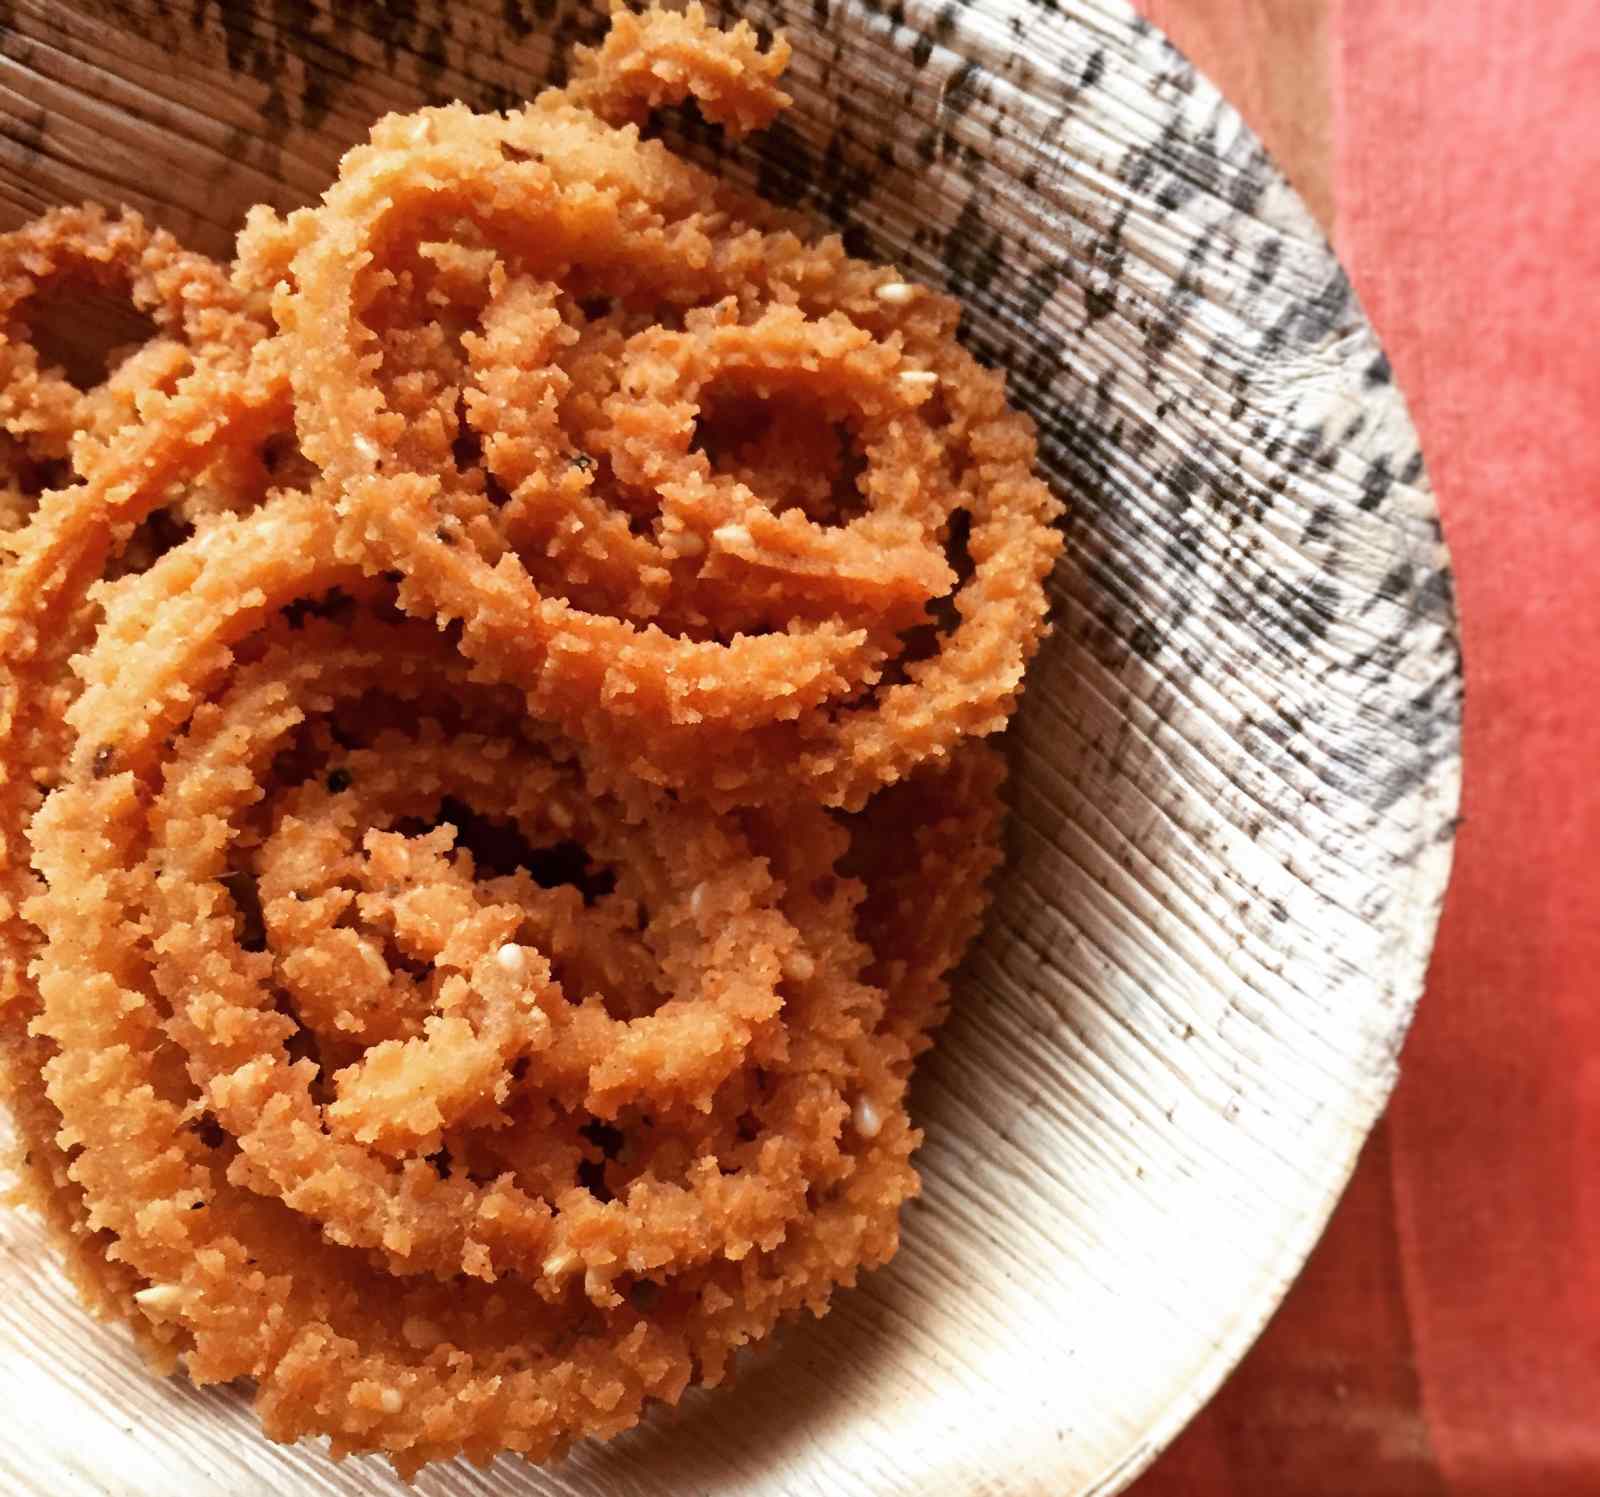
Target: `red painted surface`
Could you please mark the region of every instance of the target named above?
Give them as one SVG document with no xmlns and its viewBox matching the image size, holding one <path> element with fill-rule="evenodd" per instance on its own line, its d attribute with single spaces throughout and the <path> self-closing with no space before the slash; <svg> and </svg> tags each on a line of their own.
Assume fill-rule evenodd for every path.
<svg viewBox="0 0 1600 1497">
<path fill-rule="evenodd" d="M 1136 1489 L 1137 1497 L 1580 1497 L 1600 1493 L 1600 833 L 1600 33 L 1592 0 L 1346 0 L 1329 11 L 1335 238 L 1413 407 L 1454 555 L 1467 664 L 1466 772 L 1455 876 L 1401 1086 L 1327 1237 L 1272 1327 L 1210 1408 Z M 1187 11 L 1241 49 L 1259 38 L 1260 1 L 1171 0 L 1149 7 L 1181 40 Z M 1205 60 L 1250 117 L 1264 103 L 1247 67 L 1233 89 L 1225 44 Z"/>
</svg>

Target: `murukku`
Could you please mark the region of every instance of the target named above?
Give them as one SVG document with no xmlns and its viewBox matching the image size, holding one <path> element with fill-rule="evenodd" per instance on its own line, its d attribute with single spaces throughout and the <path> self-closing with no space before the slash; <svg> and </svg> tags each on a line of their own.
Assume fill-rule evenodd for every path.
<svg viewBox="0 0 1600 1497">
<path fill-rule="evenodd" d="M 958 307 L 694 168 L 639 132 L 652 109 L 688 99 L 735 133 L 771 122 L 788 49 L 743 25 L 718 33 L 698 9 L 619 16 L 560 91 L 501 117 L 451 107 L 381 120 L 316 208 L 250 215 L 231 274 L 125 217 L 71 209 L 0 241 L 0 523 L 10 526 L 0 597 L 0 1068 L 23 1146 L 25 1193 L 55 1224 L 88 1304 L 131 1325 L 157 1365 L 202 1383 L 251 1378 L 266 1433 L 388 1455 L 403 1476 L 452 1455 L 549 1457 L 727 1375 L 735 1352 L 894 1254 L 900 1207 L 918 1189 L 905 1090 L 981 917 L 998 850 L 1002 759 L 983 739 L 1003 726 L 1043 627 L 1058 504 L 1032 476 L 1032 430 L 955 339 Z M 154 328 L 81 389 L 29 339 L 29 308 L 59 283 L 124 294 Z"/>
<path fill-rule="evenodd" d="M 664 803 L 653 821 L 593 825 L 603 800 L 537 748 L 424 725 L 402 749 L 390 735 L 315 766 L 264 839 L 260 896 L 269 933 L 284 900 L 329 901 L 325 872 L 301 888 L 283 844 L 328 802 L 349 794 L 384 909 L 369 900 L 363 914 L 437 976 L 419 1033 L 380 1041 L 330 1078 L 291 1042 L 307 1035 L 275 1000 L 276 953 L 242 945 L 226 834 L 260 798 L 263 769 L 311 708 L 327 716 L 339 696 L 425 697 L 443 688 L 457 712 L 470 683 L 430 635 L 413 651 L 380 632 L 315 623 L 239 670 L 224 695 L 197 708 L 174 747 L 164 660 L 155 650 L 126 652 L 141 679 L 116 699 L 157 727 L 127 723 L 118 771 L 66 784 L 36 817 L 32 835 L 47 889 L 26 908 L 43 933 L 40 1029 L 61 1051 L 44 1072 L 97 1227 L 115 1234 L 115 1255 L 150 1281 L 139 1310 L 182 1335 L 191 1376 L 254 1376 L 269 1421 L 305 1406 L 304 1335 L 349 1324 L 351 1286 L 385 1273 L 395 1325 L 363 1322 L 338 1379 L 323 1362 L 312 1417 L 341 1444 L 388 1449 L 404 1470 L 448 1437 L 471 1451 L 487 1418 L 502 1445 L 545 1455 L 570 1435 L 632 1422 L 641 1399 L 711 1367 L 783 1309 L 822 1301 L 846 1264 L 892 1240 L 895 1210 L 913 1185 L 895 1049 L 872 1034 L 884 994 L 854 978 L 868 953 L 850 934 L 856 890 L 820 898 L 812 887 L 842 854 L 846 834 L 814 810 L 815 828 L 785 827 L 792 893 L 724 818 Z M 437 867 L 450 837 L 411 833 L 409 854 L 382 841 L 448 799 L 465 796 L 514 822 L 577 838 L 615 876 L 616 926 L 653 960 L 659 1004 L 629 1019 L 610 1015 L 602 992 L 565 997 L 537 940 L 556 915 L 527 876 L 476 883 Z M 258 545 L 213 553 L 217 584 L 271 609 Z M 844 1125 L 863 1096 L 888 1124 L 865 1139 Z M 646 1280 L 663 1296 L 645 1317 L 625 1291 Z M 508 1324 L 477 1321 L 492 1298 L 521 1305 Z M 584 1134 L 616 1139 L 597 1176 Z M 589 1328 L 565 1355 L 531 1355 L 581 1326 Z M 198 1118 L 221 1132 L 227 1166 L 192 1126 Z M 153 592 L 179 559 L 167 557 L 144 580 Z M 486 1173 L 437 1167 L 441 1149 Z M 300 1230 L 285 1235 L 270 1203 L 287 1209 Z M 160 768 L 153 801 L 140 775 Z M 242 1272 L 247 1293 L 221 1293 Z M 463 1275 L 495 1292 L 460 1289 Z"/>
<path fill-rule="evenodd" d="M 274 304 L 294 376 L 302 443 L 339 491 L 344 552 L 371 570 L 400 570 L 403 607 L 462 627 L 462 649 L 577 737 L 613 753 L 626 773 L 731 806 L 787 790 L 848 807 L 962 739 L 1002 727 L 1045 616 L 1043 580 L 1057 550 L 1056 503 L 1032 475 L 1032 430 L 1004 401 L 1002 385 L 954 342 L 955 305 L 846 255 L 835 239 L 806 245 L 774 211 L 723 186 L 628 126 L 617 130 L 554 92 L 505 118 L 449 108 L 381 122 L 316 209 L 263 230 L 272 253 L 296 245 Z M 823 520 L 714 468 L 695 438 L 715 393 L 842 432 L 861 469 Z M 429 419 L 416 409 L 417 356 L 395 358 L 387 328 L 406 297 L 437 335 L 427 357 Z M 456 305 L 421 262 L 447 243 L 479 265 L 479 283 Z M 464 437 L 480 447 L 481 491 L 501 490 L 504 523 L 494 525 L 488 498 L 462 512 L 454 454 Z M 935 611 L 952 623 L 931 653 L 886 674 Z M 958 579 L 947 553 L 956 528 L 966 532 L 968 575 Z"/>
<path fill-rule="evenodd" d="M 233 286 L 224 268 L 208 258 L 182 249 L 170 235 L 150 228 L 131 210 L 114 217 L 93 205 L 53 210 L 26 226 L 0 236 L 0 430 L 3 436 L 0 524 L 12 531 L 25 520 L 42 492 L 82 476 L 84 444 L 107 440 L 134 419 L 137 393 L 145 388 L 168 389 L 200 359 L 238 362 L 266 333 L 263 304 Z M 110 296 L 149 320 L 148 340 L 105 350 L 102 376 L 82 388 L 41 350 L 37 336 L 51 323 L 69 320 L 73 302 L 87 292 Z"/>
</svg>

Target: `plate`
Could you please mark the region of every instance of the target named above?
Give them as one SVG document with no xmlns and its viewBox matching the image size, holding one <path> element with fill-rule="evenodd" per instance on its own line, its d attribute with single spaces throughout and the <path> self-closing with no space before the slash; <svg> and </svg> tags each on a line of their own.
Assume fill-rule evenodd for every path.
<svg viewBox="0 0 1600 1497">
<path fill-rule="evenodd" d="M 1380 347 L 1323 237 L 1238 116 L 1153 29 L 1113 0 L 754 0 L 739 13 L 790 33 L 795 109 L 765 138 L 735 150 L 689 111 L 665 127 L 689 152 L 835 224 L 851 244 L 962 296 L 968 339 L 1039 421 L 1042 468 L 1072 505 L 1067 550 L 1053 582 L 1057 622 L 1010 737 L 1015 803 L 1008 867 L 949 1027 L 917 1080 L 924 1185 L 894 1265 L 746 1359 L 735 1388 L 694 1394 L 608 1446 L 582 1446 L 557 1469 L 441 1467 L 417 1482 L 424 1494 L 1035 1494 L 1105 1497 L 1125 1487 L 1206 1398 L 1265 1323 L 1322 1227 L 1393 1081 L 1447 878 L 1458 803 L 1461 670 L 1449 565 L 1414 433 Z M 594 11 L 552 0 L 167 7 L 145 0 L 9 6 L 0 38 L 0 202 L 13 220 L 64 198 L 127 199 L 201 249 L 222 250 L 247 203 L 304 201 L 381 110 L 452 96 L 503 107 L 556 75 L 556 58 L 604 23 Z M 1 1223 L 0 1390 L 11 1413 L 0 1447 L 5 1486 L 62 1496 L 401 1491 L 385 1467 L 262 1442 L 241 1393 L 151 1381 L 121 1332 L 92 1325 L 75 1307 L 34 1224 L 14 1215 Z"/>
</svg>

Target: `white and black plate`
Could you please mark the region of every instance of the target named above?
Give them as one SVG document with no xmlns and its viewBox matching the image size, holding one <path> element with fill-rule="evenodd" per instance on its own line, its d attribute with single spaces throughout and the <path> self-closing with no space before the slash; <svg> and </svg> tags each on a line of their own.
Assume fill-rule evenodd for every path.
<svg viewBox="0 0 1600 1497">
<path fill-rule="evenodd" d="M 1392 1083 L 1446 883 L 1458 796 L 1461 671 L 1449 566 L 1415 436 L 1381 350 L 1324 238 L 1239 117 L 1166 41 L 1118 0 L 753 0 L 737 14 L 789 31 L 796 108 L 767 136 L 735 151 L 686 115 L 667 131 L 690 151 L 839 226 L 853 247 L 957 292 L 968 306 L 966 335 L 1038 421 L 1043 469 L 1072 507 L 1066 553 L 1053 582 L 1057 621 L 1012 734 L 1015 813 L 1004 885 L 949 1027 L 918 1081 L 925 1194 L 907 1213 L 902 1254 L 818 1322 L 797 1326 L 747 1359 L 735 1388 L 691 1395 L 635 1432 L 543 1472 L 510 1461 L 429 1471 L 418 1491 L 624 1497 L 1113 1493 L 1126 1485 L 1214 1389 L 1273 1309 L 1321 1229 Z M 378 111 L 446 97 L 504 107 L 552 77 L 568 44 L 603 25 L 593 10 L 542 0 L 424 0 L 388 5 L 18 1 L 0 6 L 0 207 L 13 218 L 66 197 L 125 198 L 200 247 L 219 248 L 249 202 L 310 197 Z M 35 1226 L 14 1216 L 0 1224 L 8 1293 L 0 1297 L 0 1483 L 60 1497 L 399 1491 L 384 1466 L 264 1443 L 241 1395 L 152 1382 L 124 1338 L 77 1311 Z"/>
</svg>

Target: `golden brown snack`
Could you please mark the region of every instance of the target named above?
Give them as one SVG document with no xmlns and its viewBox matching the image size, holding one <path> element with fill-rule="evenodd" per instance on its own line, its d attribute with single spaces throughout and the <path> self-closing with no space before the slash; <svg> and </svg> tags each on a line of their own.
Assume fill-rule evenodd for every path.
<svg viewBox="0 0 1600 1497">
<path fill-rule="evenodd" d="M 570 85 L 505 118 L 449 108 L 381 121 L 316 210 L 252 216 L 232 280 L 131 220 L 66 214 L 0 242 L 0 295 L 11 318 L 52 275 L 103 274 L 155 312 L 158 331 L 80 393 L 17 336 L 6 350 L 1 460 L 16 525 L 0 587 L 0 1070 L 26 1151 L 26 1192 L 59 1229 L 88 1303 L 131 1323 L 158 1365 L 204 1382 L 252 1378 L 267 1433 L 386 1453 L 403 1475 L 453 1454 L 545 1456 L 635 1423 L 648 1403 L 727 1376 L 733 1352 L 893 1255 L 901 1203 L 917 1189 L 904 1091 L 981 913 L 998 846 L 1000 759 L 981 739 L 1003 725 L 1042 627 L 1056 503 L 1031 475 L 1032 430 L 953 339 L 958 309 L 640 140 L 646 112 L 692 94 L 708 117 L 756 129 L 778 110 L 785 45 L 710 29 L 697 9 L 620 17 Z"/>
<path fill-rule="evenodd" d="M 888 999 L 880 1027 L 905 1048 L 909 1063 L 928 1048 L 949 1007 L 950 977 L 976 936 L 989 901 L 989 881 L 1003 858 L 1000 838 L 1006 809 L 999 795 L 1007 772 L 1004 758 L 989 744 L 978 741 L 963 745 L 947 762 L 926 766 L 875 796 L 849 823 L 852 844 L 841 867 L 862 884 L 865 894 L 858 913 L 858 932 L 873 954 L 864 978 L 885 990 Z"/>
<path fill-rule="evenodd" d="M 123 652 L 132 673 L 116 772 L 81 774 L 48 801 L 32 831 L 48 890 L 27 907 L 44 933 L 41 1028 L 62 1051 L 45 1073 L 94 1214 L 146 1282 L 138 1310 L 184 1349 L 192 1377 L 255 1377 L 269 1429 L 280 1436 L 326 1430 L 339 1448 L 384 1448 L 402 1469 L 457 1449 L 551 1452 L 569 1437 L 632 1423 L 645 1396 L 675 1395 L 695 1363 L 714 1382 L 730 1350 L 892 1251 L 897 1207 L 914 1186 L 896 1048 L 871 1035 L 884 995 L 854 978 L 866 954 L 848 932 L 859 889 L 842 884 L 825 900 L 809 889 L 842 852 L 843 835 L 815 811 L 783 829 L 794 886 L 778 883 L 731 823 L 664 803 L 640 826 L 534 743 L 475 733 L 465 668 L 432 638 L 387 625 L 269 625 L 262 655 L 190 719 L 169 751 L 171 659 L 150 640 Z M 411 1037 L 385 1039 L 333 1073 L 315 1057 L 319 1032 L 281 1004 L 307 946 L 272 947 L 284 902 L 341 902 L 326 872 L 352 859 L 370 894 L 338 959 L 378 965 L 386 988 L 425 959 L 431 1011 Z M 538 836 L 576 837 L 608 873 L 614 945 L 569 968 L 560 954 L 563 894 L 516 876 L 482 881 L 448 859 L 452 833 L 394 831 L 457 796 Z M 379 693 L 423 712 L 436 699 L 458 722 L 311 757 L 279 813 L 262 801 L 260 779 L 306 724 Z M 258 544 L 216 552 L 186 590 L 278 598 Z M 630 1019 L 612 1017 L 606 999 L 638 1004 L 639 990 L 558 986 L 628 957 L 660 1000 Z M 238 874 L 259 877 L 267 949 L 241 939 Z M 352 821 L 332 811 L 347 794 L 368 828 L 359 854 L 329 855 Z M 174 555 L 140 579 L 145 603 L 178 580 Z M 867 1140 L 843 1125 L 862 1097 L 884 1124 Z M 270 827 L 254 867 L 231 854 Z M 187 661 L 222 659 L 205 641 Z M 322 848 L 295 847 L 320 825 Z"/>
<path fill-rule="evenodd" d="M 453 107 L 382 120 L 316 209 L 247 230 L 243 254 L 289 263 L 274 304 L 295 386 L 302 443 L 338 494 L 343 552 L 371 571 L 400 570 L 406 610 L 461 626 L 463 651 L 625 772 L 728 807 L 793 792 L 847 808 L 963 739 L 1003 727 L 1046 615 L 1043 582 L 1058 548 L 1055 501 L 1032 475 L 1032 427 L 1005 405 L 1002 383 L 955 343 L 956 305 L 844 254 L 836 238 L 805 243 L 779 214 L 554 91 L 504 118 Z M 731 400 L 781 427 L 801 420 L 838 435 L 863 466 L 823 500 L 823 518 L 714 466 L 701 429 Z M 951 625 L 926 657 L 902 663 L 906 635 L 939 605 Z M 652 76 L 651 102 L 693 87 L 670 68 Z M 946 554 L 955 528 L 965 529 L 970 573 L 958 579 Z M 759 454 L 743 449 L 734 462 L 757 475 Z M 630 61 L 611 89 L 646 74 Z"/>
<path fill-rule="evenodd" d="M 263 304 L 232 286 L 224 268 L 204 256 L 182 249 L 168 233 L 151 229 L 131 210 L 114 217 L 95 205 L 55 209 L 25 227 L 0 236 L 0 488 L 0 528 L 12 531 L 27 518 L 42 491 L 82 477 L 96 439 L 104 441 L 135 419 L 137 394 L 148 387 L 167 391 L 200 359 L 238 363 L 266 333 Z M 37 322 L 70 321 L 73 300 L 86 292 L 112 295 L 148 318 L 153 331 L 150 341 L 108 351 L 104 379 L 83 389 L 42 354 L 36 342 Z"/>
<path fill-rule="evenodd" d="M 792 51 L 781 35 L 763 52 L 754 28 L 742 21 L 724 32 L 709 26 L 703 6 L 696 0 L 680 14 L 655 8 L 637 15 L 620 6 L 614 8 L 610 30 L 598 48 L 576 48 L 572 76 L 565 92 L 572 102 L 612 124 L 643 125 L 653 109 L 693 96 L 706 118 L 739 134 L 765 127 L 792 100 L 776 86 Z"/>
<path fill-rule="evenodd" d="M 39 948 L 39 931 L 21 915 L 22 905 L 38 888 L 29 839 L 30 820 L 43 798 L 64 779 L 75 735 L 66 717 L 83 686 L 70 663 L 94 641 L 118 584 L 107 582 L 149 537 L 145 522 L 213 470 L 237 473 L 250 466 L 266 441 L 282 433 L 291 415 L 282 381 L 256 378 L 229 356 L 204 360 L 171 394 L 149 389 L 139 423 L 107 443 L 83 427 L 73 441 L 85 479 L 40 495 L 33 518 L 10 542 L 16 558 L 0 576 L 0 864 L 0 1072 L 27 1163 L 23 1193 L 59 1229 L 75 1279 L 89 1304 L 104 1313 L 127 1314 L 137 1278 L 107 1256 L 108 1239 L 91 1221 L 58 1135 L 59 1117 L 44 1091 L 42 1072 L 53 1047 L 31 1028 L 38 1000 L 28 968 Z M 91 756 L 108 768 L 116 746 L 98 740 Z"/>
</svg>

